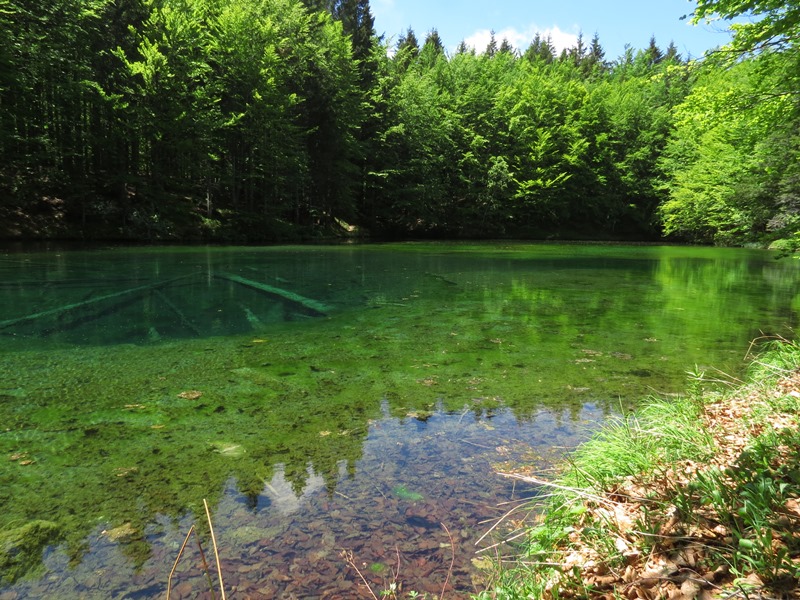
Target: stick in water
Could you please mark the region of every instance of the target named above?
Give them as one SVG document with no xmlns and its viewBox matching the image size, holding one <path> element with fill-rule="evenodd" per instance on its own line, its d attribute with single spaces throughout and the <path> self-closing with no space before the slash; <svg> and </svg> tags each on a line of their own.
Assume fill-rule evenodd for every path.
<svg viewBox="0 0 800 600">
<path fill-rule="evenodd" d="M 217 545 L 213 528 L 210 513 L 206 499 L 203 499 L 203 503 L 205 508 L 210 532 L 215 556 L 222 600 L 227 600 L 222 576 L 222 571 L 218 551 Z"/>
<path fill-rule="evenodd" d="M 194 525 L 192 525 L 189 530 L 180 549 L 168 578 L 167 596 L 166 594 L 167 600 L 170 600 L 172 581 L 173 576 L 178 564 L 187 544 L 189 539 L 191 535 L 194 530 Z"/>
<path fill-rule="evenodd" d="M 195 537 L 200 555 L 204 571 L 211 595 L 212 600 L 216 600 L 216 595 L 215 591 L 213 587 L 213 581 L 211 576 L 209 567 L 201 542 L 200 538 L 195 529 Z"/>
</svg>

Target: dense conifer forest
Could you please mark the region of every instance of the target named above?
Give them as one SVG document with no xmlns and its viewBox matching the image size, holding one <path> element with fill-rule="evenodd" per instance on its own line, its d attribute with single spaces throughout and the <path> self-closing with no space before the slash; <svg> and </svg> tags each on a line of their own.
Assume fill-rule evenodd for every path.
<svg viewBox="0 0 800 600">
<path fill-rule="evenodd" d="M 607 57 L 598 35 L 581 37 L 573 48 L 557 53 L 550 40 L 536 37 L 523 52 L 495 38 L 485 49 L 446 51 L 437 32 L 408 32 L 390 43 L 376 35 L 368 0 L 0 0 L 0 233 L 1 237 L 246 242 L 311 240 L 355 232 L 376 237 L 662 239 L 721 244 L 776 243 L 792 249 L 800 229 L 800 63 L 797 2 L 698 1 L 694 19 L 754 14 L 750 24 L 738 30 L 733 44 L 700 60 L 686 61 L 673 44 L 653 39 L 647 49 L 628 48 L 622 57 Z"/>
</svg>

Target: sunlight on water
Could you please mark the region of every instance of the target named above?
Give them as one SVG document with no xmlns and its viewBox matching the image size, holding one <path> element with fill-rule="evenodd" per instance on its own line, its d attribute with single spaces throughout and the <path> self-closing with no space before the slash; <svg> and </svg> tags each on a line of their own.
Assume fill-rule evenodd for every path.
<svg viewBox="0 0 800 600">
<path fill-rule="evenodd" d="M 715 367 L 734 375 L 742 371 L 749 342 L 763 333 L 790 336 L 797 320 L 798 264 L 764 252 L 693 248 L 486 244 L 399 244 L 376 246 L 250 248 L 155 248 L 1 254 L 0 261 L 0 541 L 14 550 L 0 555 L 2 597 L 163 598 L 169 571 L 188 528 L 204 518 L 202 499 L 209 500 L 229 586 L 252 597 L 353 597 L 358 581 L 339 554 L 347 547 L 368 567 L 367 575 L 379 588 L 400 556 L 405 588 L 439 593 L 455 546 L 454 589 L 466 592 L 481 584 L 474 563 L 477 540 L 506 509 L 500 503 L 536 494 L 495 474 L 522 465 L 545 472 L 605 418 L 648 394 L 680 392 L 688 369 Z M 176 574 L 175 598 L 193 597 L 207 589 L 195 545 L 188 550 Z"/>
</svg>

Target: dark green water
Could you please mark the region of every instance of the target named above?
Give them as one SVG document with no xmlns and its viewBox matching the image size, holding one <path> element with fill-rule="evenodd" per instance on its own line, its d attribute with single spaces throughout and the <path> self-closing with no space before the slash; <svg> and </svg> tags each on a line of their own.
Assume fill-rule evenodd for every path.
<svg viewBox="0 0 800 600">
<path fill-rule="evenodd" d="M 451 557 L 450 530 L 457 554 L 448 597 L 464 596 L 481 584 L 472 565 L 477 540 L 509 506 L 500 504 L 530 494 L 495 473 L 522 464 L 544 471 L 607 417 L 648 394 L 680 392 L 695 365 L 741 374 L 750 340 L 767 333 L 792 337 L 800 306 L 800 263 L 757 251 L 696 248 L 497 244 L 401 244 L 384 246 L 124 249 L 0 254 L 0 546 L 16 550 L 0 556 L 0 598 L 164 598 L 168 575 L 189 526 L 198 523 L 205 541 L 203 498 L 211 508 L 227 586 L 240 598 L 343 598 L 363 596 L 339 552 L 349 548 L 378 588 L 400 559 L 400 576 L 408 589 L 440 593 Z M 173 579 L 173 598 L 209 597 L 196 544 L 189 545 Z"/>
</svg>

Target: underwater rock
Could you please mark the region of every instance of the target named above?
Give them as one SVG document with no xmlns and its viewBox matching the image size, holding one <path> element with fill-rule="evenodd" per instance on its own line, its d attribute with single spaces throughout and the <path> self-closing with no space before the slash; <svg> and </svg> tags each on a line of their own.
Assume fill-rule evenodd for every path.
<svg viewBox="0 0 800 600">
<path fill-rule="evenodd" d="M 239 527 L 233 530 L 230 537 L 232 543 L 245 546 L 257 543 L 267 543 L 275 538 L 285 532 L 288 527 L 288 523 L 281 523 L 283 524 L 266 527 L 256 526 L 250 525 Z"/>
<path fill-rule="evenodd" d="M 406 414 L 407 417 L 415 419 L 421 422 L 427 422 L 435 413 L 429 410 L 419 410 L 417 411 L 411 411 Z"/>
<path fill-rule="evenodd" d="M 246 453 L 245 449 L 239 444 L 224 442 L 211 442 L 211 446 L 214 452 L 218 453 L 224 456 L 233 457 L 240 457 Z"/>
<path fill-rule="evenodd" d="M 406 523 L 411 526 L 428 530 L 437 529 L 439 528 L 439 524 L 425 517 L 417 515 L 411 515 L 406 518 Z"/>
<path fill-rule="evenodd" d="M 139 472 L 139 468 L 135 466 L 130 467 L 118 467 L 114 469 L 115 477 L 126 478 Z"/>
<path fill-rule="evenodd" d="M 110 541 L 117 542 L 131 538 L 137 535 L 137 532 L 131 524 L 132 523 L 127 523 L 112 529 L 103 531 L 103 533 Z"/>
<path fill-rule="evenodd" d="M 37 519 L 17 528 L 0 532 L 0 582 L 12 584 L 22 577 L 41 566 L 42 554 L 46 547 L 59 541 L 62 535 L 61 529 L 56 523 Z"/>
<path fill-rule="evenodd" d="M 9 456 L 9 461 L 14 462 L 18 462 L 22 465 L 33 464 L 33 462 L 30 458 L 27 452 L 15 452 Z"/>
</svg>

